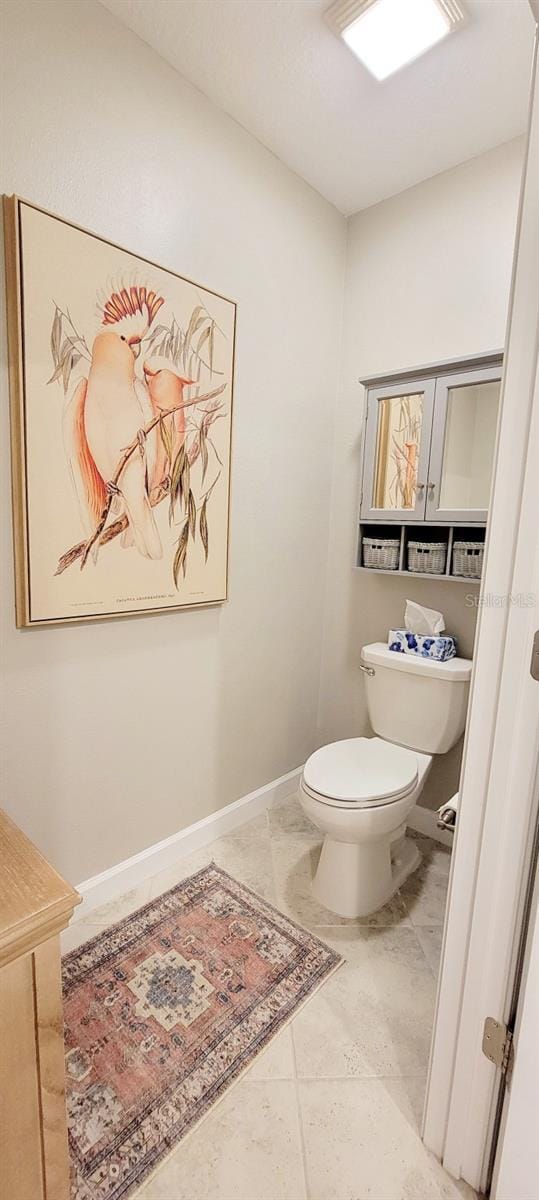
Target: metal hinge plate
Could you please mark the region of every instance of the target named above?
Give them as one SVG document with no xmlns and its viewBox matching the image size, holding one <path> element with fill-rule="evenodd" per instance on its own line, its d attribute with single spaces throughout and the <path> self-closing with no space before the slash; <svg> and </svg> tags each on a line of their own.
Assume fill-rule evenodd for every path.
<svg viewBox="0 0 539 1200">
<path fill-rule="evenodd" d="M 532 648 L 532 652 L 530 664 L 530 674 L 534 680 L 539 681 L 539 630 L 535 632 Z"/>
<path fill-rule="evenodd" d="M 483 1053 L 505 1076 L 509 1076 L 512 1067 L 513 1047 L 513 1035 L 506 1025 L 488 1016 L 484 1023 L 482 1046 Z"/>
</svg>

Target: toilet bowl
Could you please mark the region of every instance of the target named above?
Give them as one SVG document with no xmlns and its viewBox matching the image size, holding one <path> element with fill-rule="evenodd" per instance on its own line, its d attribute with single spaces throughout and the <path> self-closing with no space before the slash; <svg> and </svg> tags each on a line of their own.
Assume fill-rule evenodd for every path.
<svg viewBox="0 0 539 1200">
<path fill-rule="evenodd" d="M 302 774 L 299 796 L 305 814 L 325 837 L 313 885 L 313 894 L 322 905 L 343 917 L 366 916 L 384 906 L 422 860 L 417 846 L 405 836 L 408 816 L 420 796 L 435 753 L 444 753 L 457 741 L 464 729 L 471 671 L 469 660 L 455 658 L 446 663 L 400 654 L 381 644 L 374 644 L 362 650 L 367 687 L 367 701 L 373 729 L 384 736 L 349 738 L 322 747 L 307 760 Z"/>
<path fill-rule="evenodd" d="M 408 816 L 420 793 L 432 762 L 432 756 L 418 754 L 380 739 L 363 737 L 333 743 L 316 752 L 305 765 L 300 785 L 300 801 L 306 815 L 325 836 L 319 863 L 313 884 L 313 895 L 326 907 L 344 917 L 353 917 L 367 915 L 383 906 L 421 861 L 417 846 L 404 838 Z"/>
</svg>

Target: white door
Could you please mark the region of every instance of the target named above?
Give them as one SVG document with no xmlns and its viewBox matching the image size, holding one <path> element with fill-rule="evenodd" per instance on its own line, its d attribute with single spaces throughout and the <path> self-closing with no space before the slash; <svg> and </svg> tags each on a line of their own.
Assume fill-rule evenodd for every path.
<svg viewBox="0 0 539 1200">
<path fill-rule="evenodd" d="M 539 914 L 536 885 L 535 910 L 531 915 L 525 967 L 521 989 L 521 1003 L 518 1008 L 514 1042 L 515 1052 L 514 1067 L 505 1097 L 491 1196 L 493 1200 L 529 1200 L 537 1194 L 539 1187 L 539 1139 L 537 1134 L 539 1115 Z"/>
<path fill-rule="evenodd" d="M 492 1190 L 492 1200 L 527 1200 L 537 1194 L 539 1177 L 539 1139 L 537 1133 L 539 1105 L 539 878 L 536 865 L 535 872 L 535 885 L 530 914 L 523 977 L 521 982 L 514 1039 L 514 1069 L 505 1097 L 496 1153 Z M 539 6 L 536 1 L 531 5 L 535 15 L 539 20 Z M 539 383 L 536 388 L 536 404 L 539 404 Z M 539 777 L 535 786 L 539 788 Z"/>
<path fill-rule="evenodd" d="M 539 345 L 539 78 L 536 43 L 525 167 L 520 207 L 491 512 L 488 537 L 460 793 L 460 809 L 450 879 L 450 888 L 424 1124 L 424 1142 L 441 1160 L 449 1173 L 483 1191 L 488 1188 L 501 1073 L 482 1053 L 483 1026 L 486 1017 L 507 1023 L 515 973 L 515 947 L 523 924 L 522 882 L 528 878 L 531 838 L 537 817 L 537 776 L 539 757 L 539 683 L 530 672 L 535 632 L 539 630 L 539 380 L 537 372 Z M 531 1194 L 498 1195 L 495 1200 L 535 1200 L 537 1179 Z M 528 1169 L 537 1135 L 523 1145 Z M 508 1140 L 505 1169 L 508 1176 L 515 1143 Z M 526 1053 L 516 1049 L 515 1069 Z M 529 980 L 521 1000 L 527 1005 Z"/>
</svg>

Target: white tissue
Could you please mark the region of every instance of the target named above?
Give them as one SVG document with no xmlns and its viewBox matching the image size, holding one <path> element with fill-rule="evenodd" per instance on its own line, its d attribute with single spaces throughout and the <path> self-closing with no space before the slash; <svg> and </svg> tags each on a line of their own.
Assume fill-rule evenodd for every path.
<svg viewBox="0 0 539 1200">
<path fill-rule="evenodd" d="M 445 626 L 443 614 L 425 607 L 407 599 L 404 620 L 404 628 L 408 631 L 416 634 L 436 636 L 444 632 Z"/>
</svg>

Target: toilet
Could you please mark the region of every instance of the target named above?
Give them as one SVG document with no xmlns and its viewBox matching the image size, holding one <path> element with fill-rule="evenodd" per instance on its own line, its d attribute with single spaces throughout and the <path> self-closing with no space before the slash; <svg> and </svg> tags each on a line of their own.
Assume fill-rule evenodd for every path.
<svg viewBox="0 0 539 1200">
<path fill-rule="evenodd" d="M 375 737 L 350 738 L 327 745 L 316 751 L 305 763 L 300 784 L 300 802 L 307 817 L 325 835 L 321 854 L 313 885 L 313 894 L 321 904 L 342 917 L 363 917 L 381 908 L 418 866 L 422 858 L 414 841 L 405 838 L 407 818 L 420 795 L 435 755 L 447 753 L 459 739 L 465 728 L 472 662 L 459 656 L 445 662 L 393 651 L 381 642 L 363 647 L 361 669 L 365 677 L 368 712 Z"/>
</svg>

